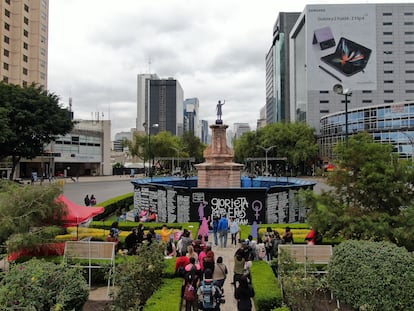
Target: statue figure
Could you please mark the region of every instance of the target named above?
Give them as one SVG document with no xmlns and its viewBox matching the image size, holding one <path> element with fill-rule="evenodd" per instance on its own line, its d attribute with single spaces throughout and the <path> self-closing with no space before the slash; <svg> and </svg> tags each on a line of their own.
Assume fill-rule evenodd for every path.
<svg viewBox="0 0 414 311">
<path fill-rule="evenodd" d="M 222 114 L 222 107 L 225 103 L 225 102 L 224 100 L 222 104 L 221 101 L 218 101 L 217 108 L 216 106 L 217 114 L 217 120 L 221 120 Z"/>
</svg>

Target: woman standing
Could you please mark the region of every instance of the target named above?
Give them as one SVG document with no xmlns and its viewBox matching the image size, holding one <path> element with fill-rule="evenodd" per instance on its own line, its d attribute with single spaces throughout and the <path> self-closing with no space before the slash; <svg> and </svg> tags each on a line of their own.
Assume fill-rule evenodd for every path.
<svg viewBox="0 0 414 311">
<path fill-rule="evenodd" d="M 251 298 L 255 296 L 255 293 L 253 288 L 251 284 L 249 284 L 247 276 L 243 275 L 240 279 L 239 282 L 239 286 L 236 288 L 235 295 L 237 302 L 238 311 L 251 311 L 252 309 L 252 305 Z"/>
<path fill-rule="evenodd" d="M 216 285 L 221 289 L 222 289 L 228 272 L 226 265 L 223 263 L 223 259 L 220 255 L 217 259 L 214 269 L 213 274 L 213 281 L 214 279 Z"/>
</svg>

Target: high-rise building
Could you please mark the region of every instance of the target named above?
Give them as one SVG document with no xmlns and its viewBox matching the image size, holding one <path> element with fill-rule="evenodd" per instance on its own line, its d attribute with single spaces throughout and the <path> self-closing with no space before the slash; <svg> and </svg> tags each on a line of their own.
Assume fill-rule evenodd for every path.
<svg viewBox="0 0 414 311">
<path fill-rule="evenodd" d="M 154 79 L 150 80 L 150 105 L 149 120 L 150 128 L 149 133 L 154 134 L 163 131 L 170 131 L 173 135 L 182 136 L 183 132 L 183 119 L 184 115 L 183 104 L 184 97 L 183 90 L 178 80 L 171 78 L 166 79 Z M 158 124 L 158 126 L 154 128 L 154 124 Z"/>
<path fill-rule="evenodd" d="M 158 74 L 138 74 L 137 79 L 137 112 L 136 127 L 137 131 L 142 132 L 147 132 L 146 128 L 146 124 L 148 124 L 149 112 L 149 88 L 151 79 L 159 79 Z"/>
<path fill-rule="evenodd" d="M 303 121 L 316 129 L 316 133 L 320 135 L 320 120 L 325 116 L 344 110 L 349 106 L 349 110 L 369 106 L 406 102 L 414 99 L 414 3 L 381 3 L 377 4 L 353 4 L 307 5 L 290 32 L 290 121 Z M 378 126 L 367 118 L 363 129 L 368 131 Z M 345 90 L 342 94 L 335 93 L 334 88 Z"/>
<path fill-rule="evenodd" d="M 289 33 L 301 13 L 285 13 L 281 12 L 279 15 L 273 28 L 273 39 L 271 47 L 266 56 L 266 124 L 269 124 L 284 121 L 290 120 L 289 97 Z"/>
<path fill-rule="evenodd" d="M 49 4 L 49 0 L 31 0 L 21 1 L 5 0 L 0 3 L 1 36 L 0 45 L 1 50 L 0 55 L 1 64 L 0 68 L 1 80 L 7 83 L 16 84 L 24 86 L 34 83 L 47 90 L 48 45 L 48 26 Z"/>
<path fill-rule="evenodd" d="M 184 99 L 183 90 L 178 80 L 173 78 L 161 79 L 155 74 L 139 74 L 137 84 L 137 120 L 136 125 L 137 131 L 146 133 L 155 134 L 161 131 L 168 131 L 175 135 L 181 136 L 183 133 L 184 119 L 183 101 Z"/>
<path fill-rule="evenodd" d="M 252 131 L 251 130 L 250 125 L 247 123 L 234 123 L 234 138 L 239 139 L 244 133 Z"/>
<path fill-rule="evenodd" d="M 201 138 L 200 135 L 199 111 L 199 102 L 198 98 L 191 98 L 184 100 L 184 131 L 192 132 L 194 136 Z"/>
<path fill-rule="evenodd" d="M 201 132 L 200 138 L 201 142 L 205 144 L 209 144 L 210 143 L 209 134 L 209 130 L 208 121 L 206 120 L 201 120 L 200 123 L 200 127 L 201 129 L 200 134 Z"/>
</svg>

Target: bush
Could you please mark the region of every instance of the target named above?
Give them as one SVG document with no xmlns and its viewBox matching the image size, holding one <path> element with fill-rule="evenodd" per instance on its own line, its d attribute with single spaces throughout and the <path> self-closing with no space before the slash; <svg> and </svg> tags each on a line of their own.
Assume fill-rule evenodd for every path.
<svg viewBox="0 0 414 311">
<path fill-rule="evenodd" d="M 379 242 L 357 241 L 350 240 L 342 243 L 334 249 L 334 254 L 328 266 L 328 282 L 329 286 L 337 297 L 341 300 L 357 309 L 366 310 L 393 310 L 414 310 L 414 257 L 406 249 L 387 242 Z"/>
<path fill-rule="evenodd" d="M 133 193 L 131 192 L 132 193 L 125 194 L 108 200 L 103 202 L 100 202 L 96 205 L 104 207 L 105 211 L 101 214 L 94 217 L 94 220 L 98 221 L 99 220 L 105 219 L 109 216 L 113 214 L 117 211 L 122 208 L 123 209 L 129 210 L 129 207 L 134 204 L 133 203 Z"/>
<path fill-rule="evenodd" d="M 162 285 L 149 299 L 146 304 L 143 310 L 146 311 L 172 310 L 180 310 L 181 302 L 181 296 L 176 293 L 180 293 L 183 281 L 180 277 L 175 279 L 164 279 Z"/>
<path fill-rule="evenodd" d="M 164 266 L 164 257 L 162 251 L 162 249 L 158 243 L 153 243 L 149 246 L 145 245 L 140 246 L 137 251 L 139 255 L 133 256 L 125 256 L 129 259 L 117 267 L 116 281 L 119 286 L 118 290 L 114 295 L 114 310 L 140 310 L 145 304 L 148 299 L 159 287 L 162 281 L 162 274 Z"/>
<path fill-rule="evenodd" d="M 273 308 L 282 306 L 282 298 L 281 289 L 278 281 L 274 275 L 272 269 L 267 262 L 263 261 L 254 261 L 251 270 L 253 286 L 255 291 L 255 295 L 254 299 L 255 307 L 257 311 L 265 311 L 272 310 Z"/>
<path fill-rule="evenodd" d="M 89 292 L 89 287 L 80 270 L 63 265 L 59 265 L 41 260 L 33 259 L 22 264 L 13 266 L 0 283 L 0 305 L 8 308 L 8 310 L 81 310 L 88 298 Z"/>
</svg>

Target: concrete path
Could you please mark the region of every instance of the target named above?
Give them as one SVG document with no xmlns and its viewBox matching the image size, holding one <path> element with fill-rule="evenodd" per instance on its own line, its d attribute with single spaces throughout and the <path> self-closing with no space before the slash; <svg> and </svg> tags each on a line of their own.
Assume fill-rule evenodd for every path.
<svg viewBox="0 0 414 311">
<path fill-rule="evenodd" d="M 233 277 L 234 255 L 237 249 L 236 247 L 230 245 L 230 238 L 227 245 L 227 248 L 222 248 L 213 246 L 213 250 L 215 254 L 215 259 L 219 256 L 223 257 L 223 261 L 226 265 L 228 270 L 228 275 L 225 282 L 223 287 L 226 303 L 221 305 L 220 311 L 232 311 L 237 310 L 237 303 L 234 297 L 234 289 L 232 284 Z M 100 301 L 111 300 L 107 295 L 107 287 L 99 287 L 97 288 L 92 288 L 89 295 L 89 301 Z M 211 234 L 208 241 L 213 241 L 213 237 Z M 185 310 L 185 306 L 183 302 L 182 310 Z M 253 305 L 252 311 L 255 310 Z"/>
<path fill-rule="evenodd" d="M 236 251 L 241 245 L 235 246 L 231 246 L 230 234 L 229 236 L 226 248 L 222 248 L 218 246 L 213 246 L 213 251 L 215 255 L 216 260 L 220 255 L 223 259 L 223 263 L 227 266 L 228 274 L 223 287 L 223 290 L 225 297 L 226 302 L 220 306 L 220 311 L 232 311 L 237 310 L 237 302 L 234 296 L 234 287 L 231 283 L 233 282 L 234 255 Z M 209 241 L 214 241 L 213 235 L 211 233 L 209 236 Z M 185 302 L 183 302 L 182 311 L 186 310 L 185 309 Z M 253 307 L 251 311 L 255 311 L 254 305 L 252 300 Z"/>
</svg>

